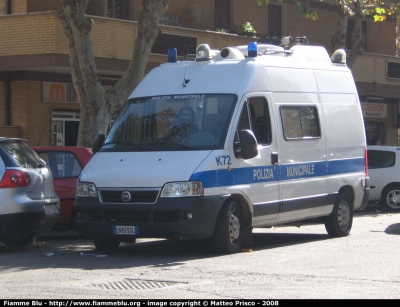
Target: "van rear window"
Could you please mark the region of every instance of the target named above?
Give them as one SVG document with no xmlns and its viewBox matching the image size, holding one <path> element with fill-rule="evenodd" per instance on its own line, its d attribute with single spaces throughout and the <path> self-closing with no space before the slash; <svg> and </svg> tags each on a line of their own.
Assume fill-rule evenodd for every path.
<svg viewBox="0 0 400 307">
<path fill-rule="evenodd" d="M 280 110 L 283 129 L 285 139 L 288 140 L 306 139 L 315 138 L 320 138 L 320 126 L 318 116 L 318 111 L 316 107 L 308 106 L 282 106 Z"/>
</svg>

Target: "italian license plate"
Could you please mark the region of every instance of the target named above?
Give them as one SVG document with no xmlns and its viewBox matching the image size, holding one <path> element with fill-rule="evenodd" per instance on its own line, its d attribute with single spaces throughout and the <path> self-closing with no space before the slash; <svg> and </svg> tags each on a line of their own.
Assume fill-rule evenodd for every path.
<svg viewBox="0 0 400 307">
<path fill-rule="evenodd" d="M 119 235 L 137 235 L 139 234 L 139 230 L 138 226 L 113 226 L 113 230 L 114 234 Z"/>
<path fill-rule="evenodd" d="M 59 211 L 56 204 L 45 204 L 44 207 L 45 215 L 58 214 L 59 212 Z"/>
</svg>

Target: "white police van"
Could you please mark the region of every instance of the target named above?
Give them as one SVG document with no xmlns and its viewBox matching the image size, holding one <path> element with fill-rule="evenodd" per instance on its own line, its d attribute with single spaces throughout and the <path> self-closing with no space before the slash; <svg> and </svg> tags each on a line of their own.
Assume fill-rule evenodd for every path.
<svg viewBox="0 0 400 307">
<path fill-rule="evenodd" d="M 152 70 L 135 89 L 125 104 L 107 137 L 99 134 L 94 143 L 95 154 L 78 179 L 75 206 L 77 214 L 76 226 L 79 233 L 92 239 L 96 247 L 101 250 L 117 248 L 121 242 L 135 242 L 135 238 L 166 238 L 189 239 L 212 238 L 217 252 L 234 253 L 252 245 L 252 228 L 269 227 L 314 219 L 324 224 L 329 235 L 335 237 L 347 236 L 351 230 L 354 211 L 363 209 L 368 203 L 369 179 L 367 172 L 366 145 L 362 113 L 353 77 L 345 62 L 345 53 L 339 50 L 331 58 L 323 47 L 298 45 L 287 47 L 249 43 L 248 46 L 228 47 L 216 52 L 204 43 L 198 47 L 195 60 L 177 61 L 176 49 L 169 49 L 168 62 Z"/>
</svg>

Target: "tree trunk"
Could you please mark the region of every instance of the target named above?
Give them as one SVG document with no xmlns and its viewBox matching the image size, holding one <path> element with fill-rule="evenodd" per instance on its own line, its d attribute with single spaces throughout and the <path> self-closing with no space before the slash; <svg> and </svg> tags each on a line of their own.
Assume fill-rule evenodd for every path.
<svg viewBox="0 0 400 307">
<path fill-rule="evenodd" d="M 77 146 L 91 147 L 96 135 L 100 133 L 105 133 L 113 114 L 118 111 L 133 90 L 142 80 L 152 46 L 159 33 L 158 21 L 162 14 L 167 10 L 170 0 L 142 0 L 143 10 L 139 20 L 135 46 L 130 64 L 126 72 L 113 88 L 105 91 L 101 83 L 101 77 L 96 66 L 91 41 L 90 34 L 93 24 L 92 19 L 86 16 L 85 12 L 88 0 L 60 0 L 60 6 L 57 13 L 69 42 L 69 53 L 72 79 L 80 104 L 80 121 Z"/>
<path fill-rule="evenodd" d="M 354 26 L 352 32 L 351 40 L 352 42 L 352 50 L 349 57 L 348 56 L 347 64 L 350 69 L 352 69 L 355 63 L 359 57 L 363 54 L 365 50 L 365 46 L 363 45 L 362 38 L 362 21 L 364 17 L 362 4 L 358 3 L 360 2 L 355 2 L 355 7 Z"/>
<path fill-rule="evenodd" d="M 346 10 L 342 1 L 341 0 L 341 5 L 338 12 L 339 16 L 339 29 L 337 33 L 333 36 L 331 40 L 332 46 L 332 51 L 334 51 L 338 49 L 346 49 L 346 40 L 347 26 L 348 14 Z"/>
</svg>

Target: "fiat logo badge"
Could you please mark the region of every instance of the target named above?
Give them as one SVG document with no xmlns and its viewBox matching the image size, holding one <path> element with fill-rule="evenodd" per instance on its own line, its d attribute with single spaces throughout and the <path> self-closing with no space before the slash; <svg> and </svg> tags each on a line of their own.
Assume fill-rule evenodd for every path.
<svg viewBox="0 0 400 307">
<path fill-rule="evenodd" d="M 121 195 L 121 198 L 123 202 L 129 202 L 131 199 L 131 193 L 128 191 L 123 191 Z"/>
</svg>

